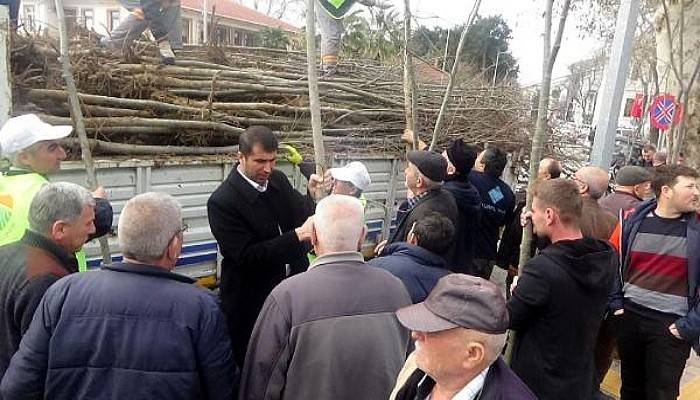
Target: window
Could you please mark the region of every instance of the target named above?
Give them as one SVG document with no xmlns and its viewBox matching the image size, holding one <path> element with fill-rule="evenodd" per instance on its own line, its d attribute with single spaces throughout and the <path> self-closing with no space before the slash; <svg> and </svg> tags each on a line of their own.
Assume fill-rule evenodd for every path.
<svg viewBox="0 0 700 400">
<path fill-rule="evenodd" d="M 231 32 L 230 28 L 218 26 L 216 32 L 216 42 L 219 44 L 230 44 L 231 38 Z"/>
<path fill-rule="evenodd" d="M 64 8 L 64 14 L 66 25 L 68 30 L 74 29 L 77 24 L 78 20 L 78 10 L 74 8 Z"/>
<path fill-rule="evenodd" d="M 81 10 L 81 23 L 83 27 L 92 30 L 94 25 L 94 10 L 89 8 L 85 8 Z"/>
<path fill-rule="evenodd" d="M 119 26 L 120 22 L 120 10 L 116 9 L 109 9 L 111 10 L 107 10 L 107 21 L 108 29 L 110 32 L 112 31 Z"/>
<path fill-rule="evenodd" d="M 185 44 L 190 44 L 191 42 L 191 30 L 192 22 L 191 20 L 187 18 L 183 18 L 181 21 L 182 25 L 182 43 Z"/>
<path fill-rule="evenodd" d="M 35 5 L 24 5 L 22 11 L 22 23 L 28 30 L 33 31 L 35 27 Z"/>
<path fill-rule="evenodd" d="M 630 117 L 631 109 L 634 102 L 634 100 L 633 98 L 629 98 L 625 100 L 624 115 L 623 113 L 624 117 Z"/>
</svg>

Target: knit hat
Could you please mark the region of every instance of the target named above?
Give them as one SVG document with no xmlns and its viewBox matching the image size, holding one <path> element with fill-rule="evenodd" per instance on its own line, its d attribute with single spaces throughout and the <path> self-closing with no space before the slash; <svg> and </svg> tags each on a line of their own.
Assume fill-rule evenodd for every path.
<svg viewBox="0 0 700 400">
<path fill-rule="evenodd" d="M 411 163 L 415 165 L 420 172 L 422 174 L 429 179 L 436 182 L 441 182 L 445 180 L 447 173 L 447 161 L 441 155 L 431 151 L 424 151 L 414 150 L 407 153 L 407 160 Z"/>
<path fill-rule="evenodd" d="M 467 175 L 473 167 L 477 157 L 477 153 L 474 147 L 463 143 L 465 142 L 461 139 L 454 140 L 446 150 L 447 155 L 450 161 L 454 166 L 457 172 L 462 175 Z"/>
<path fill-rule="evenodd" d="M 645 168 L 638 166 L 625 166 L 620 169 L 617 174 L 615 183 L 619 186 L 633 186 L 644 182 L 648 182 L 652 180 L 652 175 L 650 171 Z"/>
</svg>

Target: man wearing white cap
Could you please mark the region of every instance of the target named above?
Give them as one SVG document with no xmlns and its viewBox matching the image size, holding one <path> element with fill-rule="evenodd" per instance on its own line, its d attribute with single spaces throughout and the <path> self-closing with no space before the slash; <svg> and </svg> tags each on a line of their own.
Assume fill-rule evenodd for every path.
<svg viewBox="0 0 700 400">
<path fill-rule="evenodd" d="M 2 157 L 8 159 L 12 165 L 0 175 L 0 245 L 11 243 L 21 239 L 28 225 L 28 213 L 31 200 L 43 185 L 48 182 L 47 175 L 58 171 L 62 160 L 66 159 L 66 153 L 59 140 L 66 137 L 72 132 L 72 126 L 53 126 L 42 121 L 34 113 L 10 118 L 0 129 L 0 146 Z M 101 187 L 91 194 L 98 200 L 95 208 L 96 216 L 95 224 L 97 232 L 92 238 L 101 236 L 108 232 L 112 223 L 112 208 L 105 199 L 106 194 Z M 83 251 L 77 254 L 80 270 L 85 270 L 86 266 Z"/>
<path fill-rule="evenodd" d="M 343 194 L 359 198 L 364 208 L 367 202 L 363 192 L 367 190 L 371 182 L 371 179 L 368 171 L 364 164 L 358 161 L 354 161 L 343 167 L 329 169 L 329 173 L 331 178 L 330 185 L 330 190 L 331 194 Z"/>
</svg>

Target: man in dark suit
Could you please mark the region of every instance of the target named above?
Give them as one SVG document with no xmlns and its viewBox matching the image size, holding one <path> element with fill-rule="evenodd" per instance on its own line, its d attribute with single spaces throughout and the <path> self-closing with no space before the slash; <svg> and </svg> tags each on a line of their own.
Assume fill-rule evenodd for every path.
<svg viewBox="0 0 700 400">
<path fill-rule="evenodd" d="M 405 171 L 406 186 L 413 196 L 401 205 L 397 219 L 397 226 L 386 243 L 382 243 L 378 247 L 380 255 L 384 244 L 390 244 L 395 242 L 404 241 L 416 221 L 420 220 L 430 213 L 437 212 L 445 216 L 452 221 L 456 221 L 460 215 L 454 197 L 448 192 L 442 188 L 443 182 L 447 176 L 447 162 L 440 154 L 429 151 L 412 151 L 407 154 L 407 165 Z"/>
<path fill-rule="evenodd" d="M 274 169 L 279 143 L 269 128 L 261 126 L 251 126 L 239 138 L 238 162 L 225 181 L 217 188 L 208 201 L 207 209 L 211 230 L 218 243 L 222 257 L 221 295 L 222 305 L 232 339 L 235 359 L 239 366 L 243 364 L 248 341 L 256 319 L 264 301 L 275 286 L 288 276 L 304 271 L 308 266 L 306 254 L 311 248 L 309 243 L 313 224 L 311 217 L 314 209 L 313 199 L 303 196 L 293 188 L 284 173 Z M 310 193 L 315 193 L 316 183 L 312 180 L 310 184 Z"/>
</svg>

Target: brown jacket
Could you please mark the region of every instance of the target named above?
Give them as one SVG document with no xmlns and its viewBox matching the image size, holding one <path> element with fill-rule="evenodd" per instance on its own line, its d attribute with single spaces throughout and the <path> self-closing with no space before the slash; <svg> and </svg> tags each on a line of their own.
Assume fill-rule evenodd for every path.
<svg viewBox="0 0 700 400">
<path fill-rule="evenodd" d="M 584 236 L 590 237 L 601 240 L 607 241 L 610 237 L 617 223 L 617 217 L 611 213 L 603 209 L 596 200 L 588 196 L 584 196 L 583 200 L 582 217 L 580 223 L 580 228 Z"/>
</svg>

